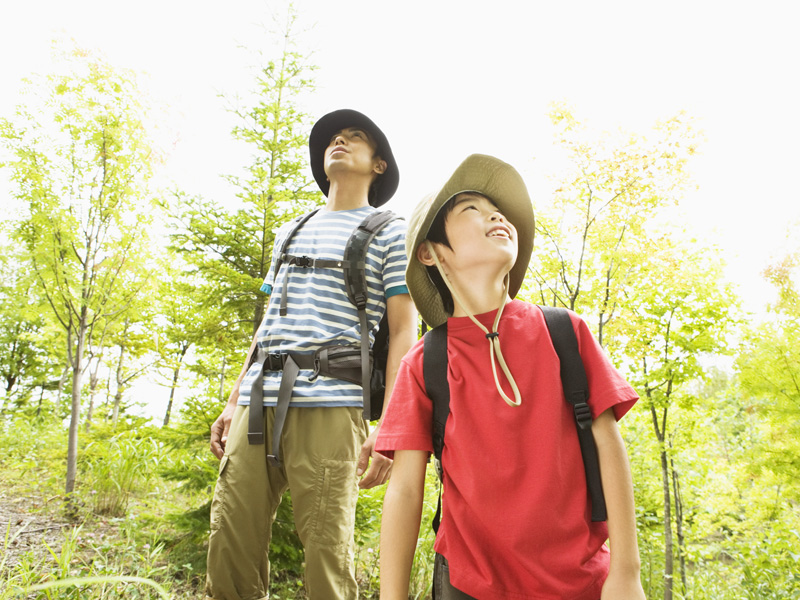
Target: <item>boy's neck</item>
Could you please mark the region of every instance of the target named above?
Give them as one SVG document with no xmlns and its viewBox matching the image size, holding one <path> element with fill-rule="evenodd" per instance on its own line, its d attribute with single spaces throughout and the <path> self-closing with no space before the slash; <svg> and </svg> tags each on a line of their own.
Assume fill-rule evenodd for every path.
<svg viewBox="0 0 800 600">
<path fill-rule="evenodd" d="M 337 211 L 350 210 L 365 207 L 369 205 L 368 199 L 369 187 L 371 181 L 365 183 L 363 179 L 359 180 L 345 179 L 336 179 L 331 181 L 327 199 L 326 208 L 330 211 Z"/>
<path fill-rule="evenodd" d="M 454 302 L 454 317 L 465 317 L 468 311 L 473 315 L 483 314 L 499 309 L 502 303 L 507 303 L 512 300 L 505 291 L 505 275 L 492 277 L 488 276 L 482 277 L 480 273 L 471 272 L 466 281 L 451 280 L 466 306 L 461 307 L 458 301 Z"/>
</svg>

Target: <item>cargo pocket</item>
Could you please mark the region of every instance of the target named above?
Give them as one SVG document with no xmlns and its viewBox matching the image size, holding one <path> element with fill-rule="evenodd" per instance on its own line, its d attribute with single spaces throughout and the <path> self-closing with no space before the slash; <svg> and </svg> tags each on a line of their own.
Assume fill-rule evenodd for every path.
<svg viewBox="0 0 800 600">
<path fill-rule="evenodd" d="M 219 528 L 224 510 L 228 488 L 228 484 L 226 474 L 226 469 L 229 457 L 226 453 L 222 458 L 220 462 L 218 479 L 215 490 L 214 496 L 212 501 L 210 517 L 210 526 L 213 531 Z"/>
<path fill-rule="evenodd" d="M 333 460 L 327 459 L 322 461 L 318 481 L 318 509 L 315 516 L 315 524 L 313 530 L 313 541 L 322 545 L 332 545 L 348 542 L 351 538 L 355 515 L 355 506 L 357 499 L 357 484 L 355 472 L 357 460 Z"/>
</svg>

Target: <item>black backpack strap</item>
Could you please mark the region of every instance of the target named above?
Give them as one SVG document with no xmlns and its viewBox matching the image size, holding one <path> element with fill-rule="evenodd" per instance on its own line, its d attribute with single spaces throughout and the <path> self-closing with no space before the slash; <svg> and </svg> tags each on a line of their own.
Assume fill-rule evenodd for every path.
<svg viewBox="0 0 800 600">
<path fill-rule="evenodd" d="M 289 264 L 298 264 L 301 266 L 312 266 L 311 264 L 302 264 L 302 259 L 306 259 L 313 260 L 308 257 L 297 257 L 287 254 L 287 250 L 291 241 L 296 233 L 311 217 L 321 209 L 317 208 L 293 220 L 294 226 L 284 239 L 277 253 L 274 272 L 276 280 L 280 267 L 283 262 L 289 262 Z M 281 293 L 280 302 L 280 316 L 285 316 L 287 309 L 287 302 L 286 289 L 288 286 L 288 270 L 284 276 L 284 282 Z M 299 264 L 297 259 L 301 261 Z"/>
<path fill-rule="evenodd" d="M 560 374 L 565 397 L 573 408 L 586 477 L 587 486 L 590 494 L 592 507 L 592 521 L 605 521 L 607 516 L 596 447 L 591 429 L 592 425 L 591 411 L 587 403 L 589 391 L 585 370 L 579 351 L 576 337 L 568 311 L 564 308 L 544 306 L 539 306 L 545 318 L 552 342 L 560 361 Z"/>
<path fill-rule="evenodd" d="M 346 245 L 342 264 L 347 294 L 349 299 L 356 307 L 359 315 L 361 338 L 361 360 L 362 382 L 363 414 L 365 420 L 371 420 L 372 415 L 370 390 L 371 368 L 369 356 L 370 343 L 369 338 L 370 331 L 367 326 L 366 308 L 368 299 L 368 290 L 366 280 L 366 257 L 368 246 L 377 234 L 390 222 L 399 217 L 390 211 L 378 211 L 368 215 L 352 233 Z"/>
<path fill-rule="evenodd" d="M 449 413 L 450 392 L 447 377 L 448 366 L 447 347 L 447 322 L 426 332 L 423 338 L 423 375 L 426 394 L 431 399 L 433 407 L 432 432 L 435 463 L 436 469 L 441 483 L 443 476 L 443 472 L 441 460 L 443 451 L 445 426 Z M 441 487 L 435 516 L 432 525 L 434 531 L 438 532 L 441 514 Z"/>
</svg>

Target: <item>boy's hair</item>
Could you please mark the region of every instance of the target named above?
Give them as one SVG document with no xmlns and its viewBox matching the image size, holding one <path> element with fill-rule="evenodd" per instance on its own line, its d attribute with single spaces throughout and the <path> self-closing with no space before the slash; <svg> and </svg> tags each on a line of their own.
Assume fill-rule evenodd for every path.
<svg viewBox="0 0 800 600">
<path fill-rule="evenodd" d="M 439 243 L 449 248 L 452 248 L 447 237 L 445 225 L 447 217 L 452 211 L 455 205 L 455 195 L 439 210 L 433 221 L 425 239 L 435 243 Z M 443 307 L 446 313 L 452 315 L 454 311 L 454 302 L 452 295 L 436 265 L 428 265 L 426 268 L 428 275 L 435 286 L 442 300 Z"/>
</svg>

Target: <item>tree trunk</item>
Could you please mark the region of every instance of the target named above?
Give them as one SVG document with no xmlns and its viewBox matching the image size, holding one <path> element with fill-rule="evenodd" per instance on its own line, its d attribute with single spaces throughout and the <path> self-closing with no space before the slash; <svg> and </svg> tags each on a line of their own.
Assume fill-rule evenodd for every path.
<svg viewBox="0 0 800 600">
<path fill-rule="evenodd" d="M 65 490 L 68 497 L 74 492 L 77 469 L 78 432 L 80 413 L 80 404 L 83 368 L 81 368 L 83 357 L 85 339 L 87 326 L 84 318 L 79 325 L 75 354 L 73 358 L 72 373 L 72 379 L 71 410 L 68 439 L 67 464 L 66 486 Z"/>
<path fill-rule="evenodd" d="M 125 383 L 124 379 L 122 375 L 124 355 L 126 347 L 123 343 L 120 347 L 120 355 L 116 372 L 116 378 L 117 390 L 114 398 L 112 424 L 116 427 L 118 420 L 120 407 L 123 394 L 123 390 Z"/>
<path fill-rule="evenodd" d="M 673 491 L 675 506 L 676 532 L 678 543 L 678 550 L 679 568 L 681 580 L 681 591 L 684 597 L 687 591 L 687 584 L 685 558 L 684 547 L 685 549 L 685 543 L 683 531 L 683 508 L 680 490 L 679 475 L 671 458 L 670 463 L 673 486 Z"/>
<path fill-rule="evenodd" d="M 219 397 L 221 403 L 225 400 L 224 395 L 225 371 L 226 364 L 226 360 L 224 356 L 223 357 L 220 376 L 220 380 Z"/>
<path fill-rule="evenodd" d="M 65 366 L 62 375 L 59 381 L 56 405 L 57 412 L 59 417 L 63 414 L 61 404 L 64 387 L 71 371 L 70 365 L 69 364 Z"/>
<path fill-rule="evenodd" d="M 101 361 L 99 358 L 96 362 L 94 370 L 90 372 L 90 396 L 88 408 L 85 421 L 85 430 L 88 434 L 90 430 L 92 422 L 95 398 L 99 381 L 99 368 Z"/>
<path fill-rule="evenodd" d="M 183 343 L 181 347 L 178 363 L 174 371 L 173 378 L 168 405 L 165 414 L 163 425 L 164 427 L 168 426 L 178 381 L 183 360 L 191 344 L 189 343 Z"/>
<path fill-rule="evenodd" d="M 40 394 L 40 398 L 39 398 L 37 407 L 36 416 L 37 419 L 41 417 L 41 413 L 43 401 L 43 397 L 45 389 L 44 385 L 41 386 Z"/>
<path fill-rule="evenodd" d="M 666 451 L 662 445 L 661 455 L 662 477 L 664 500 L 664 523 L 665 545 L 665 561 L 664 584 L 664 600 L 672 600 L 673 594 L 673 575 L 674 571 L 673 556 L 673 537 L 671 519 L 671 500 L 669 476 L 668 464 Z"/>
<path fill-rule="evenodd" d="M 173 378 L 169 399 L 164 418 L 163 423 L 163 427 L 167 427 L 169 423 L 172 408 L 180 372 L 180 363 L 174 370 L 173 374 Z"/>
</svg>

